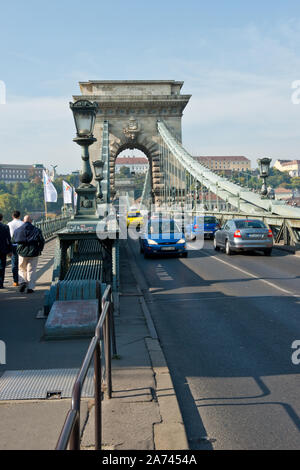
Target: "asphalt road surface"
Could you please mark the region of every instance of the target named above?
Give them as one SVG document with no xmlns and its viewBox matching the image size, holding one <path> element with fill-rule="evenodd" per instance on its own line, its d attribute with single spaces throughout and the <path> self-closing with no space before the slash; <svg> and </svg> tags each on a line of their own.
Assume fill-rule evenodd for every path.
<svg viewBox="0 0 300 470">
<path fill-rule="evenodd" d="M 270 258 L 259 253 L 227 255 L 222 252 L 215 252 L 211 241 L 206 242 L 203 249 L 189 251 L 189 258 L 165 258 L 145 259 L 139 252 L 138 242 L 130 241 L 131 249 L 145 280 L 143 287 L 172 377 L 186 428 L 191 449 L 300 449 L 300 366 L 292 363 L 292 343 L 300 338 L 300 258 L 275 249 Z"/>
</svg>

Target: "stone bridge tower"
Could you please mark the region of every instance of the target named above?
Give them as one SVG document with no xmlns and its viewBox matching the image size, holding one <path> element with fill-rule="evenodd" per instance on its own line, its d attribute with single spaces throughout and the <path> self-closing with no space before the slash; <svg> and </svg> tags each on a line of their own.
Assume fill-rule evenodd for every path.
<svg viewBox="0 0 300 470">
<path fill-rule="evenodd" d="M 90 148 L 90 154 L 91 162 L 101 158 L 103 121 L 109 121 L 109 126 L 111 193 L 114 194 L 115 168 L 115 161 L 119 153 L 124 150 L 136 148 L 144 152 L 148 159 L 151 172 L 151 181 L 154 198 L 156 203 L 160 201 L 160 193 L 163 186 L 163 171 L 160 166 L 159 149 L 159 138 L 157 130 L 157 120 L 163 120 L 175 136 L 181 141 L 181 120 L 183 111 L 192 95 L 180 95 L 183 82 L 168 80 L 162 80 L 146 81 L 142 80 L 116 81 L 91 81 L 79 83 L 82 95 L 73 96 L 74 100 L 83 99 L 97 102 L 99 107 L 95 125 L 94 136 L 98 139 Z"/>
</svg>

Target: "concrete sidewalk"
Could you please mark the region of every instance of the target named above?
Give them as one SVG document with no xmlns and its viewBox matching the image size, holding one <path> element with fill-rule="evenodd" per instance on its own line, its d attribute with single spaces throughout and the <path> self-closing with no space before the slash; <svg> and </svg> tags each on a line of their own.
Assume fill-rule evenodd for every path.
<svg viewBox="0 0 300 470">
<path fill-rule="evenodd" d="M 149 313 L 131 267 L 130 255 L 124 241 L 121 251 L 120 270 L 120 315 L 115 318 L 117 349 L 120 360 L 113 360 L 113 369 L 112 376 L 113 394 L 109 401 L 106 397 L 102 403 L 103 409 L 103 449 L 122 450 L 135 449 L 146 450 L 184 450 L 189 448 L 181 416 L 169 371 L 163 354 Z M 94 444 L 94 408 L 92 408 L 83 433 L 82 447 L 86 449 L 93 448 Z"/>
<path fill-rule="evenodd" d="M 132 260 L 124 241 L 121 251 L 121 267 L 120 313 L 115 319 L 117 350 L 120 359 L 114 359 L 112 377 L 113 394 L 110 400 L 104 397 L 102 404 L 103 436 L 103 449 L 112 450 L 152 450 L 186 450 L 188 446 L 186 435 L 170 375 L 152 321 L 136 279 Z M 1 311 L 3 331 L 14 332 L 10 322 L 15 318 L 16 335 L 9 340 L 9 351 L 19 344 L 19 351 L 13 353 L 5 369 L 19 370 L 34 369 L 50 369 L 66 367 L 79 368 L 88 346 L 89 340 L 43 341 L 42 334 L 44 320 L 36 320 L 36 313 L 42 302 L 43 293 L 50 281 L 52 272 L 49 264 L 50 244 L 49 249 L 45 250 L 45 260 L 41 259 L 42 272 L 34 299 L 30 301 L 9 288 L 2 293 L 2 305 L 6 305 L 5 311 Z M 54 449 L 68 410 L 71 404 L 71 399 L 60 399 L 53 397 L 53 399 L 0 401 L 0 449 Z M 92 450 L 94 446 L 94 404 L 92 399 L 83 399 L 81 409 L 82 448 Z M 4 366 L 0 366 L 0 377 L 4 370 Z"/>
</svg>

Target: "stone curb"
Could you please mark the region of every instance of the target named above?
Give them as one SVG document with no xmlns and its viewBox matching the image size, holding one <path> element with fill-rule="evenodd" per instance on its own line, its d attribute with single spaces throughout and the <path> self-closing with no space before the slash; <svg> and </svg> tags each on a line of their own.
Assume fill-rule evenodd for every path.
<svg viewBox="0 0 300 470">
<path fill-rule="evenodd" d="M 171 377 L 164 354 L 160 346 L 157 333 L 152 318 L 151 314 L 143 297 L 141 297 L 140 302 L 147 324 L 151 337 L 145 339 L 146 344 L 149 354 L 156 384 L 156 396 L 162 421 L 161 423 L 154 424 L 154 442 L 156 450 L 189 450 L 189 446 L 185 428 Z M 142 294 L 143 292 L 139 285 L 142 274 L 134 260 L 132 249 L 126 243 L 126 250 L 128 257 L 129 263 L 139 290 Z"/>
</svg>

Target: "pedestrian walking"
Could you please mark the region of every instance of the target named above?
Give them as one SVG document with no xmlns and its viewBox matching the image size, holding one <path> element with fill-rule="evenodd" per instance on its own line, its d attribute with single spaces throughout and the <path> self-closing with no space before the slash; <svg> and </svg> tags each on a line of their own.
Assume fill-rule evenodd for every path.
<svg viewBox="0 0 300 470">
<path fill-rule="evenodd" d="M 30 294 L 33 293 L 35 287 L 38 258 L 41 254 L 45 243 L 41 230 L 33 225 L 31 217 L 27 214 L 24 218 L 24 224 L 15 230 L 14 235 L 13 242 L 17 244 L 17 252 L 19 256 L 19 280 L 20 286 L 19 291 L 23 293 L 27 287 L 26 293 Z"/>
<path fill-rule="evenodd" d="M 14 287 L 19 285 L 18 274 L 18 261 L 17 244 L 13 242 L 12 247 L 12 253 L 11 260 L 13 279 L 13 283 Z M 20 220 L 20 212 L 16 210 L 16 211 L 13 212 L 12 217 L 12 221 L 7 224 L 9 228 L 11 237 L 13 240 L 14 233 L 16 229 L 23 225 L 24 221 Z"/>
<path fill-rule="evenodd" d="M 1 215 L 0 213 L 0 289 L 3 289 L 4 279 L 5 275 L 6 261 L 7 255 L 11 255 L 12 250 L 12 246 L 10 233 L 9 228 L 8 226 L 2 223 L 3 217 L 2 213 Z"/>
</svg>

